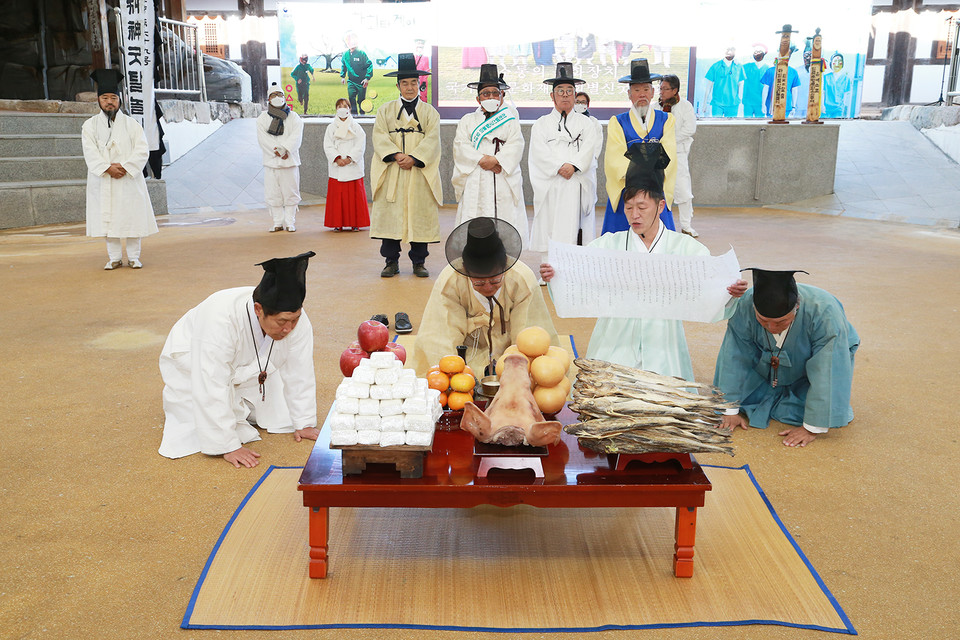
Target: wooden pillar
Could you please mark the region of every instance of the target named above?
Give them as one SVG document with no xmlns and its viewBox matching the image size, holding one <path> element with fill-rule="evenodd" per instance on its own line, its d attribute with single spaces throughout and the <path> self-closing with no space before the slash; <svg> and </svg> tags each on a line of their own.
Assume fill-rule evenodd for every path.
<svg viewBox="0 0 960 640">
<path fill-rule="evenodd" d="M 84 10 L 88 18 L 91 54 L 93 68 L 111 68 L 110 57 L 109 35 L 106 8 L 104 0 L 84 0 Z"/>
<path fill-rule="evenodd" d="M 267 82 L 265 59 L 266 59 L 266 47 L 264 42 L 251 40 L 241 45 L 241 66 L 251 77 L 252 102 L 261 103 L 266 101 L 268 87 Z"/>
</svg>

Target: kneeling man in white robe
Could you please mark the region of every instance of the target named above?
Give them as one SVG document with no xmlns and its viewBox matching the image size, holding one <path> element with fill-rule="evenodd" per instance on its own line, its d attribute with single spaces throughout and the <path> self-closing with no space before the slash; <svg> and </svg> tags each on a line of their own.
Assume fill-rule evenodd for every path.
<svg viewBox="0 0 960 640">
<path fill-rule="evenodd" d="M 163 399 L 165 422 L 159 454 L 175 459 L 200 452 L 223 458 L 238 468 L 257 466 L 260 454 L 242 445 L 260 439 L 256 426 L 273 433 L 293 433 L 296 440 L 318 438 L 315 370 L 313 366 L 313 329 L 302 306 L 305 295 L 305 273 L 312 251 L 295 257 L 272 259 L 261 264 L 266 272 L 257 288 L 241 287 L 215 292 L 175 323 L 162 350 L 159 363 L 164 384 Z"/>
</svg>

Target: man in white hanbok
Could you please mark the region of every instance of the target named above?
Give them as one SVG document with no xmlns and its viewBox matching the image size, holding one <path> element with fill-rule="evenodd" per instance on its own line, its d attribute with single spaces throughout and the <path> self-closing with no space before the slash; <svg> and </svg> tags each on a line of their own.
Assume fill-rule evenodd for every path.
<svg viewBox="0 0 960 640">
<path fill-rule="evenodd" d="M 257 117 L 256 123 L 258 143 L 261 149 L 264 168 L 264 194 L 272 219 L 270 232 L 286 231 L 294 233 L 298 205 L 301 200 L 299 167 L 301 163 L 299 152 L 302 141 L 303 127 L 301 118 L 285 102 L 284 94 L 277 84 L 273 83 L 268 99 L 269 103 L 268 110 Z"/>
<path fill-rule="evenodd" d="M 469 83 L 467 87 L 478 90 L 477 101 L 480 106 L 477 110 L 464 116 L 459 122 L 454 142 L 454 165 L 452 180 L 458 204 L 456 225 L 480 216 L 498 218 L 507 221 L 519 232 L 524 246 L 528 240 L 528 225 L 522 185 L 522 173 L 520 165 L 524 144 L 519 121 L 503 102 L 504 91 L 509 88 L 498 74 L 496 64 L 482 64 L 478 82 Z"/>
<path fill-rule="evenodd" d="M 582 234 L 581 243 L 587 243 L 595 237 L 595 190 L 591 193 L 591 184 L 596 184 L 596 177 L 590 178 L 588 174 L 593 163 L 597 140 L 597 130 L 590 118 L 574 111 L 575 86 L 585 81 L 573 77 L 572 62 L 559 62 L 556 69 L 556 77 L 544 80 L 544 84 L 552 85 L 551 98 L 555 107 L 550 113 L 538 119 L 532 127 L 528 165 L 528 171 L 534 194 L 534 216 L 529 250 L 545 253 L 550 240 L 571 244 L 577 244 L 578 234 Z"/>
<path fill-rule="evenodd" d="M 637 145 L 630 150 L 630 163 L 625 177 L 624 200 L 624 212 L 630 224 L 627 230 L 604 234 L 591 243 L 592 247 L 640 252 L 688 256 L 709 255 L 709 250 L 691 237 L 667 229 L 660 220 L 665 204 L 662 188 L 663 172 L 652 168 L 658 161 L 648 148 Z M 634 318 L 601 318 L 597 321 L 587 349 L 587 358 L 597 359 L 693 381 L 694 375 L 681 320 Z M 727 288 L 727 292 L 735 298 L 742 296 L 748 286 L 745 280 L 738 280 Z M 540 270 L 541 278 L 549 283 L 555 272 L 550 264 L 542 264 Z M 728 304 L 723 317 L 729 317 L 735 308 L 733 304 Z"/>
<path fill-rule="evenodd" d="M 689 155 L 697 125 L 697 119 L 694 107 L 690 102 L 680 97 L 680 79 L 675 75 L 669 74 L 661 77 L 659 106 L 662 111 L 669 113 L 675 122 L 676 158 L 676 177 L 672 203 L 668 203 L 669 209 L 677 211 L 681 232 L 697 238 L 699 234 L 692 228 L 693 206 L 692 182 L 689 167 Z"/>
<path fill-rule="evenodd" d="M 236 467 L 256 467 L 260 454 L 242 445 L 260 439 L 256 426 L 273 433 L 293 433 L 296 440 L 317 438 L 316 380 L 313 363 L 313 330 L 302 305 L 305 294 L 305 273 L 312 251 L 290 258 L 279 258 L 260 263 L 266 271 L 258 287 L 240 287 L 216 292 L 181 317 L 170 331 L 158 362 L 164 384 L 162 397 L 165 420 L 159 454 L 169 458 L 178 458 L 200 452 L 213 456 L 221 456 Z"/>
<path fill-rule="evenodd" d="M 136 269 L 143 267 L 140 258 L 141 238 L 159 232 L 142 171 L 149 155 L 149 150 L 143 129 L 138 122 L 120 111 L 120 82 L 123 76 L 117 70 L 97 69 L 92 75 L 97 85 L 98 97 L 101 112 L 82 124 L 82 150 L 88 170 L 86 194 L 86 236 L 106 238 L 108 261 L 103 269 L 111 270 L 122 266 L 122 243 L 125 238 L 129 266 Z"/>
</svg>

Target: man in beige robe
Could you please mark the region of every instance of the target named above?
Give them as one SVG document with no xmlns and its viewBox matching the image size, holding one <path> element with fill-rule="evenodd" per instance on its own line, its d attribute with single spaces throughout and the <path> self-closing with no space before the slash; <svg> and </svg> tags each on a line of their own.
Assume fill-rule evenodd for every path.
<svg viewBox="0 0 960 640">
<path fill-rule="evenodd" d="M 501 219 L 483 217 L 470 220 L 457 227 L 447 240 L 446 253 L 449 263 L 440 274 L 425 307 L 413 354 L 413 366 L 420 377 L 443 356 L 456 354 L 456 346 L 467 346 L 466 361 L 477 376 L 483 375 L 484 369 L 509 346 L 516 343 L 517 333 L 530 326 L 540 326 L 551 335 L 551 343 L 559 347 L 559 339 L 535 276 L 530 268 L 516 259 L 520 251 L 520 235 L 510 224 Z"/>
<path fill-rule="evenodd" d="M 428 243 L 440 242 L 438 207 L 442 202 L 442 190 L 439 171 L 440 155 L 439 113 L 432 106 L 419 101 L 419 77 L 430 72 L 417 70 L 413 53 L 399 54 L 398 70 L 384 75 L 397 78 L 401 98 L 386 103 L 377 111 L 373 135 L 373 158 L 371 164 L 373 203 L 370 232 L 371 238 L 381 239 L 381 254 L 387 262 L 380 277 L 392 277 L 398 274 L 401 242 L 410 242 L 409 255 L 415 276 L 422 277 L 430 276 L 424 264 L 428 251 Z"/>
</svg>

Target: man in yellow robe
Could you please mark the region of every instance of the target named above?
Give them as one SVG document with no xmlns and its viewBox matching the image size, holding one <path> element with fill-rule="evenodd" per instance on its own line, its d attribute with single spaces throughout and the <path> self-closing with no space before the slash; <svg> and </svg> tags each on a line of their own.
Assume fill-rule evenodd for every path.
<svg viewBox="0 0 960 640">
<path fill-rule="evenodd" d="M 508 223 L 500 219 L 482 217 L 470 220 L 455 228 L 446 242 L 446 254 L 449 264 L 440 274 L 426 305 L 414 349 L 413 366 L 419 376 L 424 376 L 429 367 L 438 363 L 442 356 L 455 354 L 458 345 L 467 346 L 466 362 L 478 376 L 516 340 L 517 333 L 530 326 L 540 326 L 551 335 L 551 343 L 559 347 L 559 339 L 533 270 L 517 260 L 521 243 L 519 233 Z"/>
<path fill-rule="evenodd" d="M 387 262 L 380 277 L 392 277 L 398 274 L 401 242 L 410 242 L 409 255 L 415 276 L 422 277 L 430 276 L 424 264 L 428 251 L 428 243 L 440 242 L 438 207 L 442 202 L 442 190 L 439 172 L 440 154 L 439 114 L 432 106 L 419 101 L 419 77 L 430 72 L 417 70 L 413 53 L 399 54 L 398 70 L 384 75 L 397 78 L 401 98 L 386 103 L 377 111 L 373 135 L 373 158 L 371 164 L 373 203 L 371 218 L 370 237 L 381 240 L 381 254 Z"/>
</svg>

